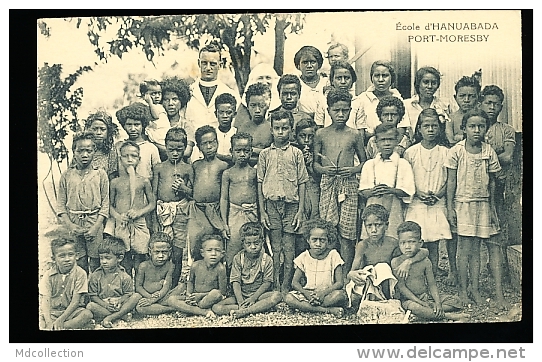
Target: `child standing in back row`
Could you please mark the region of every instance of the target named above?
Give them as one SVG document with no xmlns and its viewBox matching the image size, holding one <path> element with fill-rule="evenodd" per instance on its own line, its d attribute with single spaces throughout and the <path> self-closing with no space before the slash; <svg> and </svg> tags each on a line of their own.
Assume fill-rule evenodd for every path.
<svg viewBox="0 0 542 362">
<path fill-rule="evenodd" d="M 466 136 L 465 140 L 459 142 L 450 150 L 446 164 L 448 171 L 447 196 L 447 204 L 448 218 L 451 225 L 456 227 L 458 236 L 457 262 L 460 284 L 460 297 L 464 305 L 469 304 L 469 291 L 476 304 L 482 304 L 484 300 L 479 291 L 480 261 L 480 249 L 481 241 L 486 242 L 489 251 L 491 271 L 495 279 L 495 286 L 496 298 L 498 306 L 503 308 L 508 305 L 503 296 L 502 283 L 502 255 L 499 245 L 488 242 L 490 238 L 495 237 L 500 231 L 494 203 L 495 178 L 499 176 L 501 169 L 497 155 L 490 145 L 483 141 L 490 122 L 486 113 L 480 110 L 471 110 L 464 115 L 462 126 Z M 471 287 L 469 290 L 467 278 L 470 274 Z"/>
<path fill-rule="evenodd" d="M 476 78 L 472 77 L 464 76 L 456 83 L 454 99 L 455 99 L 459 108 L 456 112 L 452 113 L 450 117 L 450 121 L 446 123 L 446 133 L 449 143 L 453 145 L 464 139 L 464 133 L 462 128 L 462 120 L 464 115 L 469 111 L 475 108 L 477 105 L 481 88 L 480 84 Z"/>
</svg>

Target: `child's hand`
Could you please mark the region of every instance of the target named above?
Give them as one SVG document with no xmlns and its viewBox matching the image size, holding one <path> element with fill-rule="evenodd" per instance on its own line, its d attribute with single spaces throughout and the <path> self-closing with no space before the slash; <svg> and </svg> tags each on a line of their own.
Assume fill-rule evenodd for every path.
<svg viewBox="0 0 542 362">
<path fill-rule="evenodd" d="M 160 291 L 158 291 L 154 293 L 150 296 L 153 298 L 156 298 L 158 300 L 161 296 L 161 295 Z"/>
<path fill-rule="evenodd" d="M 184 188 L 186 185 L 185 181 L 181 178 L 177 178 L 173 183 L 172 185 L 172 189 L 176 192 L 182 192 Z"/>
<path fill-rule="evenodd" d="M 359 270 L 354 270 L 356 271 L 351 271 L 346 275 L 357 285 L 362 285 L 366 283 L 362 277 L 363 273 Z"/>
<path fill-rule="evenodd" d="M 337 175 L 337 168 L 334 166 L 323 166 L 322 169 L 322 173 L 327 175 L 329 176 L 333 176 Z"/>
<path fill-rule="evenodd" d="M 315 297 L 321 304 L 324 300 L 325 296 L 324 291 L 320 289 L 317 289 L 314 291 Z"/>
<path fill-rule="evenodd" d="M 309 303 L 314 306 L 318 306 L 321 305 L 321 301 L 318 298 L 316 292 L 312 291 L 310 294 Z"/>
<path fill-rule="evenodd" d="M 131 210 L 127 211 L 126 216 L 129 219 L 133 220 L 139 218 L 141 216 L 138 210 L 129 209 Z"/>
<path fill-rule="evenodd" d="M 398 266 L 396 270 L 397 274 L 398 277 L 402 279 L 407 279 L 412 262 L 412 260 L 410 259 L 406 259 L 405 261 Z"/>
<path fill-rule="evenodd" d="M 264 211 L 262 211 L 261 216 L 261 222 L 265 229 L 270 230 L 270 223 L 268 214 Z"/>
<path fill-rule="evenodd" d="M 144 94 L 143 98 L 148 105 L 152 105 L 153 103 L 152 99 L 149 93 L 145 93 L 145 96 Z"/>
<path fill-rule="evenodd" d="M 63 330 L 64 328 L 64 321 L 59 318 L 53 322 L 51 330 Z"/>
<path fill-rule="evenodd" d="M 455 209 L 451 208 L 453 209 L 448 208 L 447 218 L 449 223 L 451 227 L 456 227 L 457 225 L 457 217 Z"/>
<path fill-rule="evenodd" d="M 146 307 L 151 305 L 154 304 L 155 300 L 152 299 L 154 298 L 141 298 L 139 302 L 138 301 L 138 306 L 141 307 Z"/>
<path fill-rule="evenodd" d="M 435 317 L 439 318 L 443 318 L 444 316 L 444 312 L 442 308 L 442 304 L 440 303 L 436 303 L 435 301 L 434 305 L 434 309 L 433 310 L 435 314 Z"/>
<path fill-rule="evenodd" d="M 84 235 L 86 239 L 91 239 L 95 238 L 100 227 L 101 226 L 97 223 L 93 225 L 85 232 L 85 234 Z"/>
<path fill-rule="evenodd" d="M 110 300 L 108 301 L 107 310 L 111 312 L 115 312 L 119 310 L 119 309 L 116 304 L 115 302 L 114 304 L 114 302 Z"/>
<path fill-rule="evenodd" d="M 246 299 L 238 306 L 241 308 L 247 308 L 254 304 L 256 302 L 253 297 L 250 297 Z"/>
<path fill-rule="evenodd" d="M 188 305 L 195 306 L 197 306 L 197 303 L 195 294 L 188 294 L 185 301 Z"/>
<path fill-rule="evenodd" d="M 293 227 L 294 225 L 294 231 L 297 231 L 301 226 L 303 219 L 303 215 L 302 211 L 298 211 L 294 216 L 292 224 Z"/>
<path fill-rule="evenodd" d="M 390 193 L 390 187 L 384 184 L 378 184 L 380 185 L 376 185 L 372 190 L 372 196 L 382 196 L 387 194 Z"/>
<path fill-rule="evenodd" d="M 349 177 L 355 174 L 355 167 L 340 167 L 342 168 L 338 168 L 337 174 L 340 176 L 347 177 Z"/>
<path fill-rule="evenodd" d="M 224 238 L 228 240 L 230 239 L 230 230 L 228 226 L 226 225 L 225 225 L 223 230 L 222 233 L 223 238 Z"/>
</svg>

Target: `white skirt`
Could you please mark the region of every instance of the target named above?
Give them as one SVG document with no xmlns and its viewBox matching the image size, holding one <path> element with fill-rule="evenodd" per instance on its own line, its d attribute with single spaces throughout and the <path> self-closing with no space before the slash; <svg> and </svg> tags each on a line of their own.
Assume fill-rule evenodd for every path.
<svg viewBox="0 0 542 362">
<path fill-rule="evenodd" d="M 445 239 L 452 239 L 451 235 L 450 226 L 447 217 L 446 201 L 445 198 L 441 198 L 435 205 L 430 206 L 425 204 L 419 199 L 415 197 L 409 205 L 405 217 L 405 221 L 414 221 L 420 225 L 422 232 L 422 239 L 426 242 L 433 242 Z"/>
</svg>

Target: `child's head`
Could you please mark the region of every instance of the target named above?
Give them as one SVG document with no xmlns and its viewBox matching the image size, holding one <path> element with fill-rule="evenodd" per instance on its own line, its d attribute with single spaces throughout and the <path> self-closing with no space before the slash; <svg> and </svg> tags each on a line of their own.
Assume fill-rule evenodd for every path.
<svg viewBox="0 0 542 362">
<path fill-rule="evenodd" d="M 201 240 L 201 247 L 200 252 L 204 261 L 211 265 L 215 265 L 220 262 L 223 256 L 224 252 L 224 244 L 221 235 L 204 235 Z"/>
<path fill-rule="evenodd" d="M 247 164 L 252 154 L 252 145 L 253 139 L 251 135 L 243 132 L 235 133 L 231 138 L 231 147 L 230 151 L 232 155 L 233 160 L 234 164 L 243 165 Z"/>
<path fill-rule="evenodd" d="M 249 114 L 252 121 L 258 124 L 262 123 L 265 119 L 268 110 L 270 106 L 271 95 L 271 91 L 269 87 L 265 84 L 261 83 L 255 83 L 248 87 L 245 93 L 245 97 Z"/>
<path fill-rule="evenodd" d="M 85 168 L 89 166 L 93 159 L 96 148 L 94 138 L 94 134 L 89 132 L 84 132 L 75 135 L 73 139 L 72 146 L 73 156 L 76 163 L 79 168 Z"/>
<path fill-rule="evenodd" d="M 389 214 L 385 207 L 379 204 L 372 204 L 367 206 L 364 210 L 362 214 L 362 219 L 364 223 L 365 228 L 367 232 L 369 240 L 376 242 L 382 240 L 385 235 L 388 226 Z"/>
<path fill-rule="evenodd" d="M 131 167 L 136 168 L 140 161 L 140 148 L 138 144 L 132 141 L 128 140 L 121 145 L 119 150 L 120 154 L 120 161 L 121 165 L 125 168 Z"/>
<path fill-rule="evenodd" d="M 386 123 L 394 125 L 396 127 L 403 117 L 405 113 L 405 108 L 403 102 L 399 98 L 392 96 L 386 96 L 381 98 L 376 108 L 376 112 L 378 117 L 382 124 L 386 124 Z"/>
<path fill-rule="evenodd" d="M 372 65 L 370 70 L 370 74 L 371 80 L 376 90 L 380 92 L 387 92 L 390 88 L 394 88 L 396 83 L 396 73 L 394 68 L 390 62 L 382 60 L 376 60 Z"/>
<path fill-rule="evenodd" d="M 299 79 L 296 75 L 286 74 L 281 76 L 278 82 L 277 88 L 279 95 L 282 107 L 287 110 L 291 110 L 296 109 L 299 98 L 301 94 L 301 83 Z"/>
<path fill-rule="evenodd" d="M 142 97 L 143 97 L 147 94 L 149 94 L 152 100 L 153 104 L 160 104 L 162 100 L 162 89 L 160 84 L 157 80 L 153 79 L 149 79 L 151 80 L 146 80 L 141 83 L 140 86 L 140 92 Z"/>
<path fill-rule="evenodd" d="M 197 145 L 200 150 L 203 154 L 204 158 L 215 157 L 218 147 L 218 143 L 216 129 L 208 124 L 197 129 L 195 133 L 195 137 Z"/>
<path fill-rule="evenodd" d="M 303 118 L 297 122 L 295 128 L 296 142 L 301 146 L 306 146 L 312 149 L 313 145 L 314 138 L 317 128 L 316 123 L 310 118 Z"/>
<path fill-rule="evenodd" d="M 201 80 L 206 81 L 215 81 L 218 76 L 218 71 L 220 66 L 221 60 L 221 54 L 219 46 L 215 42 L 207 45 L 200 49 L 199 54 L 198 64 L 200 69 L 200 74 Z"/>
<path fill-rule="evenodd" d="M 496 121 L 502 109 L 504 98 L 504 94 L 501 88 L 495 85 L 487 85 L 482 91 L 480 95 L 480 102 L 479 107 L 488 115 L 491 120 Z"/>
<path fill-rule="evenodd" d="M 60 272 L 60 273 L 65 274 L 72 270 L 75 265 L 76 261 L 76 256 L 75 243 L 73 240 L 66 238 L 60 238 L 54 239 L 51 243 L 52 257 Z"/>
<path fill-rule="evenodd" d="M 454 97 L 459 107 L 462 112 L 466 112 L 474 108 L 478 101 L 481 88 L 480 84 L 477 79 L 473 77 L 464 76 L 455 84 L 455 93 Z"/>
<path fill-rule="evenodd" d="M 440 122 L 439 114 L 435 109 L 431 108 L 427 108 L 420 112 L 416 125 L 414 139 L 415 137 L 415 143 L 418 143 L 424 140 L 438 144 L 444 146 L 448 146 L 448 141 L 445 132 L 446 123 Z"/>
<path fill-rule="evenodd" d="M 383 158 L 389 158 L 398 144 L 399 140 L 400 134 L 396 126 L 388 123 L 389 124 L 382 124 L 378 125 L 375 129 L 375 138 L 377 147 Z"/>
<path fill-rule="evenodd" d="M 461 128 L 465 135 L 466 140 L 474 143 L 478 143 L 484 140 L 485 135 L 487 131 L 490 126 L 490 120 L 488 115 L 482 110 L 475 108 L 465 113 L 462 119 L 462 124 Z"/>
<path fill-rule="evenodd" d="M 303 228 L 304 236 L 308 243 L 313 255 L 320 255 L 334 246 L 337 240 L 337 235 L 336 228 L 330 223 L 319 218 L 307 220 Z"/>
<path fill-rule="evenodd" d="M 348 60 L 349 56 L 349 51 L 347 47 L 343 44 L 339 43 L 335 43 L 330 45 L 327 52 L 327 56 L 330 66 L 332 66 L 336 63 L 340 61 L 346 62 Z"/>
<path fill-rule="evenodd" d="M 149 122 L 153 119 L 149 109 L 148 105 L 138 102 L 136 102 L 128 106 L 124 107 L 116 112 L 117 119 L 128 135 L 130 140 L 135 140 L 139 139 L 142 135 Z"/>
<path fill-rule="evenodd" d="M 397 231 L 399 243 L 399 247 L 402 253 L 407 256 L 411 257 L 417 254 L 423 244 L 423 240 L 421 238 L 421 229 L 420 225 L 415 222 L 411 221 L 405 221 L 398 226 Z"/>
<path fill-rule="evenodd" d="M 240 236 L 245 252 L 253 256 L 256 256 L 260 254 L 263 246 L 264 240 L 264 234 L 262 225 L 258 222 L 250 222 L 242 225 L 239 232 Z"/>
<path fill-rule="evenodd" d="M 328 92 L 326 99 L 328 107 L 327 109 L 329 114 L 332 119 L 333 124 L 345 125 L 348 120 L 350 114 L 351 108 L 352 95 L 349 92 L 333 88 Z"/>
<path fill-rule="evenodd" d="M 438 70 L 432 67 L 423 67 L 418 69 L 415 75 L 414 83 L 414 87 L 417 94 L 422 98 L 432 98 L 434 94 L 438 89 L 440 85 L 440 80 L 441 76 Z"/>
<path fill-rule="evenodd" d="M 101 267 L 105 270 L 114 270 L 120 263 L 124 259 L 125 249 L 124 243 L 121 238 L 110 236 L 105 236 L 102 242 L 98 246 L 98 251 L 100 262 Z"/>
<path fill-rule="evenodd" d="M 312 78 L 317 75 L 317 71 L 322 67 L 323 61 L 323 57 L 321 53 L 318 49 L 313 46 L 304 46 L 294 55 L 294 63 L 296 68 L 301 71 L 303 77 L 308 78 Z"/>
<path fill-rule="evenodd" d="M 104 111 L 99 111 L 89 115 L 85 123 L 85 128 L 94 134 L 94 138 L 97 148 L 102 150 L 105 152 L 109 152 L 112 147 L 114 142 L 114 138 L 118 133 L 117 125 L 113 123 L 112 118 L 109 114 Z"/>
<path fill-rule="evenodd" d="M 237 102 L 234 96 L 228 93 L 224 93 L 217 96 L 215 100 L 215 114 L 217 118 L 220 127 L 228 129 L 231 128 L 232 121 L 236 115 Z"/>
<path fill-rule="evenodd" d="M 172 251 L 172 244 L 173 246 L 172 238 L 167 234 L 163 232 L 156 232 L 151 235 L 149 241 L 148 250 L 149 256 L 151 261 L 154 266 L 159 266 L 163 265 L 170 259 Z"/>
<path fill-rule="evenodd" d="M 166 134 L 165 139 L 166 152 L 169 160 L 173 162 L 178 162 L 183 158 L 184 154 L 187 144 L 187 136 L 186 131 L 182 128 L 178 127 L 174 127 L 169 129 Z"/>
<path fill-rule="evenodd" d="M 352 86 L 357 80 L 357 76 L 354 69 L 350 64 L 345 61 L 337 61 L 331 66 L 330 75 L 330 81 L 333 86 L 338 89 L 345 91 L 349 91 Z"/>
<path fill-rule="evenodd" d="M 274 142 L 282 144 L 286 143 L 290 139 L 290 135 L 293 129 L 294 123 L 294 119 L 292 113 L 289 111 L 283 110 L 279 110 L 272 113 L 270 117 L 271 127 Z"/>
<path fill-rule="evenodd" d="M 181 109 L 186 106 L 191 97 L 190 90 L 188 85 L 185 81 L 181 79 L 176 77 L 168 78 L 161 82 L 162 92 L 162 104 L 164 108 L 167 113 L 168 117 L 174 117 L 178 115 L 180 110 Z"/>
</svg>

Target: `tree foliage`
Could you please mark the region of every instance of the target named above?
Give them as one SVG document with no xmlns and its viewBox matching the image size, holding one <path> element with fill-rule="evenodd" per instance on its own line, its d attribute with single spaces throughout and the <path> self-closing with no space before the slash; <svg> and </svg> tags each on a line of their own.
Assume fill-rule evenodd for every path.
<svg viewBox="0 0 542 362">
<path fill-rule="evenodd" d="M 156 54 L 163 54 L 167 44 L 171 44 L 172 39 L 179 39 L 187 44 L 190 48 L 198 49 L 207 42 L 218 42 L 225 50 L 229 52 L 231 63 L 239 90 L 242 93 L 248 80 L 254 35 L 264 33 L 269 27 L 274 14 L 267 13 L 247 13 L 243 14 L 207 14 L 173 15 L 150 17 L 135 17 L 131 16 L 117 17 L 99 17 L 85 18 L 88 29 L 88 37 L 100 59 L 106 60 L 110 57 L 115 55 L 122 59 L 123 54 L 134 48 L 142 48 L 147 60 L 152 61 Z M 281 31 L 299 32 L 302 28 L 304 20 L 304 14 L 280 14 L 282 20 Z M 82 25 L 84 19 L 80 18 L 77 23 L 78 27 Z"/>
<path fill-rule="evenodd" d="M 83 72 L 92 70 L 89 66 L 80 67 L 74 74 L 69 74 L 66 78 L 62 79 L 61 75 L 62 71 L 62 65 L 56 64 L 49 66 L 46 62 L 43 67 L 39 68 L 38 73 L 39 84 L 38 87 L 38 130 L 39 150 L 47 154 L 50 159 L 60 163 L 67 157 L 68 151 L 64 143 L 64 139 L 69 131 L 75 132 L 79 130 L 77 111 L 82 102 L 84 88 L 80 87 L 72 91 L 72 86 Z"/>
</svg>

